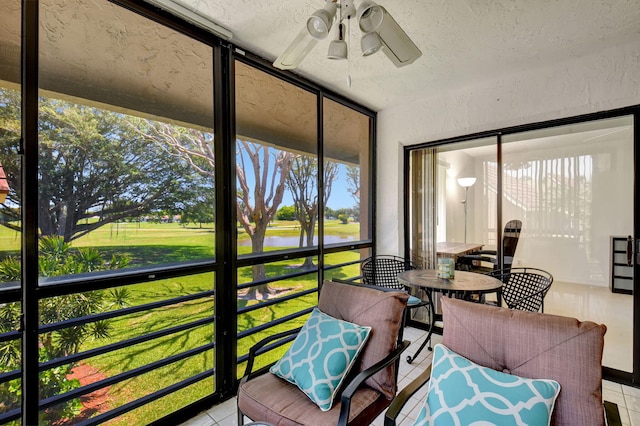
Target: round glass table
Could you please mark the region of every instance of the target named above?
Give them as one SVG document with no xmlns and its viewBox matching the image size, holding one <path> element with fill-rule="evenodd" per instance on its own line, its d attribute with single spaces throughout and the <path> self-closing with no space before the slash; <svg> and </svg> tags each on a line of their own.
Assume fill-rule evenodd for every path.
<svg viewBox="0 0 640 426">
<path fill-rule="evenodd" d="M 496 278 L 490 276 L 472 272 L 460 271 L 455 271 L 455 277 L 446 279 L 438 277 L 436 269 L 418 269 L 402 272 L 397 277 L 398 281 L 405 286 L 422 289 L 426 292 L 429 304 L 429 328 L 427 337 L 418 350 L 413 356 L 407 356 L 406 361 L 411 364 L 429 341 L 433 333 L 434 314 L 433 292 L 440 292 L 450 297 L 456 297 L 464 299 L 469 299 L 472 294 L 482 295 L 489 293 L 497 293 L 498 306 L 500 306 L 501 298 L 502 281 Z"/>
</svg>

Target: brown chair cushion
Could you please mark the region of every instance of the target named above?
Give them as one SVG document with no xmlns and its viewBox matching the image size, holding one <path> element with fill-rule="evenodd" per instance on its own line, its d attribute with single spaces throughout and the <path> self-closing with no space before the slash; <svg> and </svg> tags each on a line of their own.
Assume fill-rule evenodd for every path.
<svg viewBox="0 0 640 426">
<path fill-rule="evenodd" d="M 360 362 L 357 372 L 362 371 L 380 361 L 392 352 L 396 345 L 398 334 L 402 325 L 402 316 L 408 300 L 408 294 L 400 291 L 385 291 L 341 283 L 325 281 L 321 290 L 318 305 L 321 311 L 333 317 L 360 325 L 372 327 L 368 341 L 360 356 Z M 381 371 L 367 380 L 366 384 L 384 394 L 386 398 L 392 399 L 396 394 L 395 364 Z"/>
<path fill-rule="evenodd" d="M 280 426 L 309 425 L 334 425 L 338 423 L 342 403 L 338 397 L 329 411 L 324 412 L 302 392 L 294 385 L 268 372 L 244 383 L 238 390 L 238 406 L 244 414 L 255 420 L 265 421 Z M 385 408 L 391 402 L 380 393 L 364 385 L 352 396 L 349 420 L 349 424 L 369 424 L 359 419 L 370 419 Z"/>
<path fill-rule="evenodd" d="M 552 425 L 576 425 L 587 426 L 604 424 L 604 414 L 601 391 L 601 364 L 606 326 L 587 321 L 582 323 L 576 319 L 552 315 L 511 310 L 453 299 L 442 298 L 443 320 L 444 327 L 443 344 L 457 353 L 483 366 L 524 377 L 553 379 L 559 382 L 561 387 L 552 418 Z"/>
</svg>

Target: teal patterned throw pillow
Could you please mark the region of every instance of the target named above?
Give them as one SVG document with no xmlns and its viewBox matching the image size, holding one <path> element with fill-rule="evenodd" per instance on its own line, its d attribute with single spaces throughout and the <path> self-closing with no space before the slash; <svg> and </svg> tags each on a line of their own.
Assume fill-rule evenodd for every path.
<svg viewBox="0 0 640 426">
<path fill-rule="evenodd" d="M 520 425 L 549 425 L 554 405 L 560 389 L 559 383 L 552 380 L 523 378 L 483 367 L 455 353 L 442 344 L 434 346 L 432 370 L 427 399 L 413 426 L 434 425 L 480 425 L 484 426 L 497 425 L 501 426 Z"/>
<path fill-rule="evenodd" d="M 336 319 L 321 312 L 318 308 L 314 308 L 309 318 L 284 356 L 275 364 L 271 367 L 270 372 L 298 386 L 323 412 L 331 409 L 335 395 L 343 380 L 349 371 L 370 334 L 371 328 Z"/>
</svg>

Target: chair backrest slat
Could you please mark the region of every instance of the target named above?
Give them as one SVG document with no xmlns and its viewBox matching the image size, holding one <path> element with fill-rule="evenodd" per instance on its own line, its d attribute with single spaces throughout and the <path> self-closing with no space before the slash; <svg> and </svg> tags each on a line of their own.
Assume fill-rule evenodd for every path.
<svg viewBox="0 0 640 426">
<path fill-rule="evenodd" d="M 511 266 L 514 257 L 522 227 L 522 222 L 516 219 L 515 220 L 511 220 L 505 225 L 503 233 L 503 243 L 502 241 L 503 259 L 504 267 L 507 268 Z"/>
<path fill-rule="evenodd" d="M 411 261 L 398 256 L 384 255 L 379 255 L 374 257 L 370 257 L 364 260 L 361 265 L 361 271 L 363 278 L 363 284 L 401 290 L 405 287 L 397 281 L 397 275 L 402 272 L 409 270 L 417 269 L 417 266 Z"/>
<path fill-rule="evenodd" d="M 503 270 L 493 271 L 487 274 L 499 278 L 503 283 L 502 296 L 507 306 L 512 309 L 522 310 L 536 312 L 543 308 L 543 301 L 553 281 L 553 276 L 548 272 L 535 268 L 512 268 Z"/>
</svg>

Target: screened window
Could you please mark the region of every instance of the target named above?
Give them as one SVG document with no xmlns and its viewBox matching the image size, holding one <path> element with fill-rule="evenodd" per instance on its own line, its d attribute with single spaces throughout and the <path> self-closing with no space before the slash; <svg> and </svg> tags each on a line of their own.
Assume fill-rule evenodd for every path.
<svg viewBox="0 0 640 426">
<path fill-rule="evenodd" d="M 370 129 L 374 116 L 331 101 L 326 124 L 319 121 L 322 93 L 318 86 L 264 71 L 258 61 L 221 47 L 216 38 L 146 2 L 76 2 L 8 0 L 0 4 L 0 168 L 0 290 L 0 385 L 0 422 L 110 424 L 168 423 L 203 404 L 232 396 L 235 380 L 242 375 L 250 344 L 283 329 L 300 326 L 315 304 L 322 273 L 353 274 L 361 257 L 371 252 L 371 206 L 372 191 Z M 32 78 L 37 71 L 39 86 L 27 91 L 26 112 L 21 111 L 21 70 Z M 23 17 L 28 27 L 38 24 L 37 50 L 20 44 L 37 39 L 19 28 Z M 327 206 L 348 208 L 345 226 L 336 219 L 327 219 Z M 287 349 L 283 346 L 261 355 L 258 365 L 265 365 Z M 19 145 L 22 131 L 38 135 L 21 149 Z M 215 108 L 231 101 L 236 101 L 235 108 Z M 322 130 L 332 134 L 323 147 Z M 227 80 L 226 66 L 237 74 Z M 228 204 L 229 187 L 236 188 Z M 23 276 L 25 293 L 18 291 Z M 20 171 L 21 159 L 29 166 Z"/>
<path fill-rule="evenodd" d="M 215 209 L 212 48 L 105 0 L 97 0 L 89 8 L 76 1 L 57 5 L 40 3 L 40 59 L 38 121 L 38 180 L 30 189 L 38 191 L 39 283 L 46 288 L 59 284 L 82 286 L 71 292 L 38 300 L 39 321 L 40 417 L 44 422 L 62 419 L 105 421 L 111 415 L 123 424 L 140 424 L 155 421 L 215 392 L 214 358 L 215 272 L 183 272 L 179 277 L 159 279 L 155 273 L 215 260 Z M 79 397 L 91 400 L 94 396 L 81 394 L 92 381 L 106 398 L 104 405 L 91 412 Z M 95 289 L 96 280 L 118 277 L 129 284 Z M 162 400 L 170 388 L 172 397 Z M 155 398 L 141 402 L 151 394 Z"/>
<path fill-rule="evenodd" d="M 371 238 L 370 229 L 371 214 L 369 201 L 372 189 L 371 162 L 371 138 L 370 117 L 325 97 L 323 103 L 324 157 L 325 206 L 324 239 L 325 244 L 334 244 L 355 241 L 367 240 Z"/>
<path fill-rule="evenodd" d="M 317 245 L 318 200 L 317 112 L 317 95 L 236 60 L 236 64 L 236 160 L 238 231 L 238 254 L 257 254 L 267 251 L 306 247 Z"/>
<path fill-rule="evenodd" d="M 0 27 L 0 290 L 19 286 L 20 282 L 21 232 L 21 200 L 22 196 L 21 165 L 20 158 L 18 154 L 20 148 L 21 126 L 20 41 L 20 1 L 14 0 L 10 0 L 0 3 L 0 14 L 6 17 Z"/>
<path fill-rule="evenodd" d="M 43 3 L 41 10 L 42 31 L 40 39 L 39 181 L 39 218 L 41 277 L 52 277 L 82 274 L 106 274 L 110 271 L 211 259 L 214 255 L 214 190 L 212 49 L 205 45 L 106 1 L 100 1 L 100 7 L 83 8 L 73 2 L 59 8 Z M 55 277 L 44 282 L 57 282 Z"/>
</svg>

